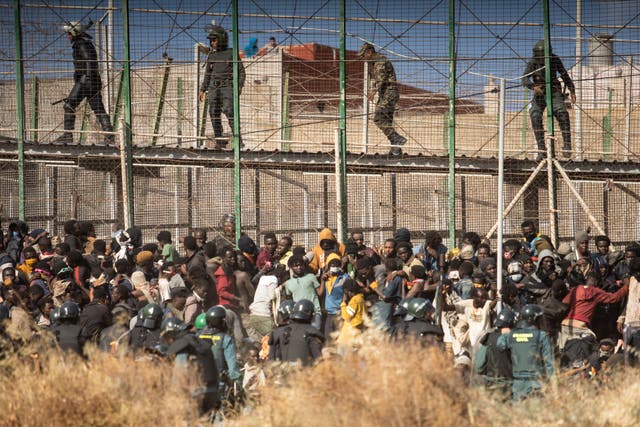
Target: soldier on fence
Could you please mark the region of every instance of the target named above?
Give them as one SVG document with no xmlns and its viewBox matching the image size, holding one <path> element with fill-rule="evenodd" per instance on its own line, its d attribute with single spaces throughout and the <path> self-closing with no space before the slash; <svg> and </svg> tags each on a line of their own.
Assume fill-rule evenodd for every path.
<svg viewBox="0 0 640 427">
<path fill-rule="evenodd" d="M 364 43 L 357 56 L 372 64 L 369 70 L 372 82 L 372 87 L 368 97 L 371 101 L 377 92 L 378 96 L 374 116 L 374 122 L 379 129 L 385 134 L 391 145 L 391 154 L 398 155 L 402 153 L 400 146 L 406 144 L 406 138 L 397 133 L 393 126 L 393 119 L 396 105 L 399 99 L 399 94 L 396 81 L 396 77 L 394 68 L 391 62 L 383 55 L 376 52 L 374 46 L 369 43 Z"/>
<path fill-rule="evenodd" d="M 545 69 L 545 57 L 544 40 L 539 40 L 533 48 L 533 56 L 527 64 L 522 81 L 524 86 L 535 91 L 530 106 L 529 114 L 537 145 L 538 151 L 536 160 L 540 160 L 544 157 L 543 153 L 545 150 L 542 114 L 547 105 L 545 93 L 546 88 Z M 552 105 L 553 113 L 560 126 L 564 143 L 563 148 L 563 155 L 569 158 L 571 149 L 571 139 L 570 118 L 565 103 L 564 92 L 560 82 L 557 78 L 558 73 L 562 79 L 565 88 L 569 90 L 571 103 L 575 103 L 576 99 L 575 92 L 575 87 L 568 73 L 559 57 L 551 52 L 550 48 L 551 85 L 552 89 Z"/>
<path fill-rule="evenodd" d="M 91 36 L 86 33 L 92 22 L 85 26 L 75 20 L 62 26 L 71 42 L 73 50 L 74 72 L 74 85 L 70 93 L 64 100 L 64 133 L 56 139 L 54 143 L 73 143 L 73 137 L 72 132 L 75 126 L 75 114 L 78 106 L 86 98 L 104 132 L 112 132 L 113 128 L 103 103 L 101 91 L 102 85 L 98 64 L 96 50 L 91 40 Z M 114 142 L 114 134 L 105 135 L 104 144 L 110 144 Z"/>
<path fill-rule="evenodd" d="M 233 86 L 233 49 L 228 48 L 228 34 L 221 26 L 210 26 L 208 37 L 210 44 L 210 48 L 207 58 L 204 78 L 200 88 L 199 101 L 204 101 L 206 92 L 208 99 L 209 113 L 211 120 L 217 149 L 225 149 L 228 140 L 223 139 L 223 131 L 221 113 L 226 115 L 232 133 L 234 129 L 234 109 Z M 243 64 L 239 60 L 238 65 L 239 75 L 238 80 L 239 92 L 241 92 L 245 79 L 245 72 Z"/>
</svg>

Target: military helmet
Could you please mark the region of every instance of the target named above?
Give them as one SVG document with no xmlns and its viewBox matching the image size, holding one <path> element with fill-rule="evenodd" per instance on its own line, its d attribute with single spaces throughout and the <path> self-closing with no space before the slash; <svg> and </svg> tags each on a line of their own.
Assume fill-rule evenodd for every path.
<svg viewBox="0 0 640 427">
<path fill-rule="evenodd" d="M 218 40 L 218 48 L 223 49 L 228 46 L 228 34 L 226 30 L 222 27 L 217 25 L 209 25 L 204 28 L 208 33 L 207 38 L 210 40 L 214 39 L 214 38 Z"/>
<path fill-rule="evenodd" d="M 500 311 L 494 325 L 498 328 L 512 328 L 516 321 L 516 314 L 511 308 L 505 307 Z"/>
<path fill-rule="evenodd" d="M 290 316 L 291 320 L 296 320 L 307 323 L 310 323 L 314 315 L 315 309 L 314 304 L 310 301 L 306 299 L 301 299 L 294 304 L 293 310 Z"/>
<path fill-rule="evenodd" d="M 196 318 L 194 323 L 195 325 L 196 330 L 200 330 L 207 326 L 206 315 L 206 313 L 200 313 Z"/>
<path fill-rule="evenodd" d="M 53 324 L 53 322 L 58 322 L 60 318 L 60 308 L 58 307 L 56 307 L 52 309 L 50 315 L 50 320 Z"/>
<path fill-rule="evenodd" d="M 155 330 L 160 326 L 160 322 L 164 314 L 162 309 L 159 305 L 154 303 L 147 304 L 141 311 L 140 316 L 142 320 L 142 326 L 147 329 Z"/>
<path fill-rule="evenodd" d="M 534 304 L 526 304 L 522 309 L 520 313 L 520 319 L 524 321 L 530 325 L 535 325 L 538 320 L 542 317 L 543 313 L 541 306 Z"/>
<path fill-rule="evenodd" d="M 62 30 L 67 33 L 71 35 L 72 37 L 76 37 L 86 32 L 90 27 L 94 23 L 90 21 L 87 25 L 83 25 L 80 21 L 68 21 L 62 26 Z"/>
<path fill-rule="evenodd" d="M 171 317 L 164 320 L 161 325 L 161 331 L 162 335 L 175 336 L 179 332 L 185 329 L 185 326 L 189 326 L 180 319 L 176 317 Z"/>
<path fill-rule="evenodd" d="M 423 318 L 427 312 L 434 308 L 433 307 L 428 299 L 422 298 L 413 298 L 409 301 L 407 309 L 408 315 L 414 318 Z"/>
<path fill-rule="evenodd" d="M 206 313 L 206 322 L 209 327 L 219 329 L 224 328 L 226 325 L 225 321 L 226 317 L 226 309 L 222 306 L 218 305 L 210 308 Z"/>
<path fill-rule="evenodd" d="M 540 40 L 534 45 L 533 50 L 534 55 L 539 56 L 544 56 L 545 51 L 545 47 L 544 40 Z M 551 44 L 550 47 L 550 54 L 551 52 Z"/>
<path fill-rule="evenodd" d="M 72 301 L 67 301 L 60 306 L 59 312 L 59 316 L 58 314 L 60 320 L 76 320 L 79 316 L 79 308 L 78 304 Z"/>
<path fill-rule="evenodd" d="M 291 300 L 286 300 L 282 302 L 281 303 L 278 308 L 278 313 L 280 317 L 281 320 L 288 320 L 290 317 L 293 311 L 295 304 L 295 302 Z"/>
</svg>

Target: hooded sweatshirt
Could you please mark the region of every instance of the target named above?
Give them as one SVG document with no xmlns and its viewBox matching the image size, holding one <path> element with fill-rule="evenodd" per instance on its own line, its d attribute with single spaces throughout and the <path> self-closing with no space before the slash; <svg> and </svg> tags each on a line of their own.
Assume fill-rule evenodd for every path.
<svg viewBox="0 0 640 427">
<path fill-rule="evenodd" d="M 324 228 L 319 234 L 319 238 L 318 245 L 315 246 L 312 251 L 314 255 L 313 259 L 309 263 L 309 267 L 312 272 L 316 273 L 324 268 L 327 263 L 326 258 L 330 252 L 339 252 L 341 258 L 345 256 L 345 246 L 341 243 L 338 242 L 332 231 L 328 228 Z M 323 240 L 330 240 L 334 242 L 333 248 L 327 251 L 323 250 L 319 243 Z"/>
<path fill-rule="evenodd" d="M 341 312 L 341 304 L 343 296 L 343 284 L 349 277 L 349 275 L 341 271 L 334 275 L 330 275 L 325 284 L 325 310 L 330 314 L 337 314 Z M 327 266 L 332 260 L 337 260 L 341 262 L 341 257 L 335 253 L 331 253 L 326 260 Z"/>
</svg>

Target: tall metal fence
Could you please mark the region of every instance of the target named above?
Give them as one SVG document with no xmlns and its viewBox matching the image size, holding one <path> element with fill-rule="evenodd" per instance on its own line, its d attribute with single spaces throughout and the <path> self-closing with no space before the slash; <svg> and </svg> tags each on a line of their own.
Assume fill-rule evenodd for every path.
<svg viewBox="0 0 640 427">
<path fill-rule="evenodd" d="M 375 244 L 403 225 L 417 233 L 434 229 L 449 237 L 470 231 L 486 234 L 497 221 L 498 187 L 503 187 L 505 205 L 518 196 L 504 222 L 506 234 L 517 234 L 523 218 L 536 219 L 542 231 L 564 240 L 595 222 L 618 243 L 639 239 L 637 184 L 612 180 L 616 166 L 636 162 L 640 150 L 639 101 L 640 6 L 636 3 L 576 0 L 492 1 L 469 0 L 388 2 L 356 0 L 187 1 L 178 0 L 0 1 L 0 136 L 22 139 L 31 149 L 48 146 L 63 131 L 63 102 L 74 82 L 71 46 L 61 26 L 72 21 L 94 24 L 87 30 L 97 50 L 105 106 L 117 131 L 122 122 L 131 131 L 122 138 L 130 151 L 128 177 L 117 163 L 101 166 L 101 159 L 68 162 L 14 157 L 0 166 L 3 219 L 23 217 L 31 224 L 56 228 L 70 216 L 95 220 L 105 236 L 113 223 L 131 218 L 150 234 L 161 228 L 183 235 L 194 227 L 217 227 L 222 213 L 242 212 L 241 228 L 253 236 L 266 231 L 292 232 L 299 243 L 315 243 L 317 229 L 327 226 L 340 228 L 341 212 L 347 229 L 363 228 Z M 397 159 L 371 173 L 345 165 L 342 170 L 313 172 L 305 162 L 282 169 L 269 166 L 269 152 L 335 152 L 338 163 L 344 156 L 340 142 L 349 153 L 386 156 L 390 145 L 373 121 L 376 102 L 366 100 L 371 82 L 370 67 L 355 54 L 365 41 L 393 62 L 400 94 L 393 125 L 408 141 L 403 150 L 407 164 L 413 156 L 483 159 L 499 157 L 500 134 L 504 135 L 504 179 L 498 180 L 497 166 L 477 173 L 396 167 Z M 198 99 L 208 45 L 206 28 L 213 23 L 226 28 L 248 76 L 236 102 L 244 149 L 228 167 L 179 166 L 172 158 L 154 169 L 136 166 L 135 157 L 163 147 L 190 152 L 215 146 L 206 103 Z M 564 64 L 576 87 L 576 104 L 567 103 L 572 129 L 572 152 L 553 169 L 554 187 L 548 180 L 545 166 L 528 182 L 532 168 L 522 171 L 522 159 L 535 160 L 536 146 L 528 113 L 532 94 L 520 82 L 537 41 L 546 40 Z M 97 144 L 105 137 L 89 106 L 84 102 L 77 110 L 73 143 L 81 146 Z M 589 176 L 572 175 L 572 186 L 585 203 L 581 205 L 559 170 L 579 163 L 591 165 Z M 265 163 L 243 168 L 243 153 L 264 150 Z M 132 184 L 131 207 L 124 203 L 124 180 Z M 234 136 L 223 115 L 224 133 L 233 142 Z M 554 131 L 559 149 L 563 141 L 556 121 Z M 500 81 L 506 83 L 501 106 Z M 275 38 L 276 48 L 268 47 L 269 37 Z"/>
</svg>

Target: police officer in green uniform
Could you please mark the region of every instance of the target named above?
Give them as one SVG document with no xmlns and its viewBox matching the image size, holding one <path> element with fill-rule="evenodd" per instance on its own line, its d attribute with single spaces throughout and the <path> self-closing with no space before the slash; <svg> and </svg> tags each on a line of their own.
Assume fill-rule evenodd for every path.
<svg viewBox="0 0 640 427">
<path fill-rule="evenodd" d="M 513 400 L 522 400 L 528 395 L 541 389 L 541 378 L 551 379 L 554 373 L 553 360 L 553 355 L 550 342 L 546 333 L 539 330 L 538 326 L 543 314 L 542 308 L 535 304 L 529 304 L 524 306 L 520 314 L 520 320 L 515 329 L 504 333 L 497 339 L 497 347 L 502 350 L 510 350 L 511 354 L 513 381 L 512 390 Z"/>
<path fill-rule="evenodd" d="M 366 61 L 370 63 L 369 72 L 372 83 L 372 87 L 369 93 L 369 100 L 371 101 L 377 92 L 378 97 L 374 114 L 374 122 L 379 129 L 385 134 L 391 145 L 391 154 L 398 155 L 402 153 L 400 146 L 406 144 L 406 138 L 396 132 L 393 126 L 393 121 L 396 105 L 399 99 L 395 70 L 391 62 L 383 55 L 376 52 L 374 46 L 369 43 L 364 43 L 359 51 L 358 56 Z"/>
<path fill-rule="evenodd" d="M 200 88 L 199 100 L 202 102 L 205 98 L 205 93 L 208 100 L 209 112 L 216 142 L 216 148 L 222 149 L 226 147 L 228 141 L 223 138 L 223 132 L 221 112 L 227 117 L 229 126 L 232 133 L 234 128 L 233 69 L 233 50 L 228 47 L 228 34 L 222 27 L 215 25 L 210 27 L 208 38 L 210 42 L 210 47 L 206 62 L 206 68 L 204 78 Z M 245 78 L 245 71 L 242 61 L 238 61 L 239 75 L 239 93 L 243 89 Z"/>
<path fill-rule="evenodd" d="M 543 113 L 546 107 L 545 61 L 544 40 L 539 40 L 533 48 L 533 56 L 527 64 L 522 80 L 524 86 L 534 91 L 534 95 L 530 105 L 529 112 L 538 150 L 537 160 L 541 160 L 546 149 L 544 142 Z M 565 87 L 569 90 L 571 104 L 576 102 L 575 87 L 573 82 L 559 57 L 550 51 L 550 55 L 552 98 L 552 104 L 553 114 L 560 126 L 564 143 L 563 148 L 563 156 L 569 157 L 571 149 L 571 133 L 569 113 L 566 108 L 563 90 L 557 75 L 561 77 Z"/>
<path fill-rule="evenodd" d="M 236 396 L 240 391 L 241 383 L 240 379 L 241 375 L 237 362 L 236 353 L 236 349 L 233 338 L 227 334 L 226 315 L 226 309 L 221 306 L 213 306 L 206 313 L 206 318 L 207 328 L 202 329 L 197 333 L 197 337 L 210 343 L 212 352 L 217 366 L 220 380 L 220 384 L 219 388 L 222 396 L 229 396 L 229 392 L 236 391 Z"/>
</svg>

